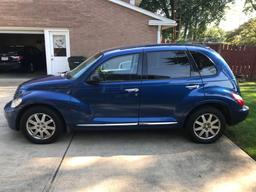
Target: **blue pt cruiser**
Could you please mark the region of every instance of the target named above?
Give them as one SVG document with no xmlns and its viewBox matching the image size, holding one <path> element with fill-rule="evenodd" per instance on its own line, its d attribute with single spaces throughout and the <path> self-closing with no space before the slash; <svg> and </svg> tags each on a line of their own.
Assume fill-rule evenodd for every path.
<svg viewBox="0 0 256 192">
<path fill-rule="evenodd" d="M 54 142 L 63 131 L 70 131 L 77 128 L 94 130 L 98 129 L 147 128 L 183 128 L 195 142 L 210 143 L 215 141 L 222 135 L 226 125 L 234 125 L 244 120 L 248 114 L 249 110 L 241 96 L 238 84 L 230 68 L 221 56 L 210 48 L 194 45 L 145 45 L 142 46 L 114 49 L 98 53 L 88 59 L 73 70 L 59 76 L 48 76 L 31 80 L 20 85 L 17 89 L 13 99 L 5 107 L 5 113 L 9 126 L 15 130 L 21 130 L 30 141 L 41 144 Z"/>
</svg>

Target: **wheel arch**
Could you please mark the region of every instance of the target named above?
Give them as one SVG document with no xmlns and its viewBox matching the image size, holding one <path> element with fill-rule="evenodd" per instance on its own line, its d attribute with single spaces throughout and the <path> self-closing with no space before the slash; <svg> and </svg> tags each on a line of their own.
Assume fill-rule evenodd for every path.
<svg viewBox="0 0 256 192">
<path fill-rule="evenodd" d="M 189 111 L 186 116 L 184 123 L 184 125 L 186 124 L 191 114 L 192 114 L 196 111 L 202 108 L 211 107 L 218 109 L 223 115 L 225 118 L 227 124 L 231 124 L 231 117 L 230 110 L 229 110 L 227 105 L 223 103 L 219 102 L 210 102 L 206 103 L 203 103 L 196 106 Z"/>
<path fill-rule="evenodd" d="M 69 129 L 67 125 L 68 125 L 64 118 L 62 113 L 55 107 L 51 105 L 43 103 L 34 103 L 36 104 L 31 104 L 27 105 L 20 110 L 17 116 L 16 125 L 17 130 L 20 130 L 19 126 L 22 115 L 25 111 L 33 107 L 37 107 L 40 106 L 48 108 L 54 111 L 61 119 L 64 125 L 64 127 L 63 131 L 65 132 L 69 132 Z"/>
</svg>

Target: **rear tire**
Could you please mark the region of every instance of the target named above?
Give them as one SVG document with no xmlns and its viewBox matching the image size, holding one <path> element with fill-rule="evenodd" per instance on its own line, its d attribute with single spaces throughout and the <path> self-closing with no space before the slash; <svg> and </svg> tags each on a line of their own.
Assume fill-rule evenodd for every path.
<svg viewBox="0 0 256 192">
<path fill-rule="evenodd" d="M 219 139 L 222 136 L 226 126 L 226 123 L 225 118 L 221 112 L 217 109 L 213 107 L 209 106 L 210 107 L 204 107 L 196 111 L 192 114 L 189 117 L 186 123 L 186 129 L 189 135 L 193 141 L 200 143 L 212 143 Z"/>
<path fill-rule="evenodd" d="M 32 73 L 36 70 L 35 69 L 34 65 L 31 61 L 28 66 L 28 67 L 27 71 L 31 73 Z"/>
<path fill-rule="evenodd" d="M 23 133 L 27 139 L 33 143 L 40 144 L 47 144 L 55 142 L 60 135 L 64 124 L 60 116 L 53 110 L 49 108 L 42 106 L 35 106 L 37 107 L 32 107 L 27 110 L 22 114 L 20 122 L 20 126 Z"/>
</svg>

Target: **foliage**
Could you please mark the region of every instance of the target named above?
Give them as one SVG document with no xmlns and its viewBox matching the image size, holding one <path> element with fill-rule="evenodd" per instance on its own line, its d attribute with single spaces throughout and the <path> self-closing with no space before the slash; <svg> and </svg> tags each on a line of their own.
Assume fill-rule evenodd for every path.
<svg viewBox="0 0 256 192">
<path fill-rule="evenodd" d="M 225 31 L 224 31 L 221 29 L 217 27 L 214 27 L 210 28 L 203 32 L 199 37 L 199 41 L 202 42 L 223 42 L 225 39 L 225 35 L 226 35 Z"/>
<path fill-rule="evenodd" d="M 158 13 L 167 17 L 173 19 L 178 22 L 177 32 L 173 38 L 178 39 L 182 34 L 183 39 L 188 40 L 196 41 L 207 29 L 207 25 L 214 22 L 217 24 L 224 16 L 225 10 L 229 3 L 235 0 L 210 0 L 212 1 L 204 0 L 146 0 L 142 0 L 140 6 L 150 11 Z M 173 30 L 167 30 L 167 34 Z"/>
<path fill-rule="evenodd" d="M 249 116 L 248 116 L 246 120 L 239 124 L 235 126 L 231 127 L 226 130 L 226 135 L 234 142 L 239 146 L 253 158 L 256 160 L 256 125 L 256 94 L 256 83 L 254 82 L 244 82 L 246 83 L 241 83 L 240 86 L 243 98 L 245 99 L 246 103 L 250 108 Z"/>
<path fill-rule="evenodd" d="M 245 3 L 244 12 L 248 13 L 253 12 L 255 12 L 256 10 L 256 0 L 245 0 Z"/>
<path fill-rule="evenodd" d="M 226 41 L 229 43 L 237 45 L 256 45 L 256 19 L 252 19 L 246 23 L 242 25 L 237 29 L 231 32 L 227 35 L 227 37 Z"/>
</svg>

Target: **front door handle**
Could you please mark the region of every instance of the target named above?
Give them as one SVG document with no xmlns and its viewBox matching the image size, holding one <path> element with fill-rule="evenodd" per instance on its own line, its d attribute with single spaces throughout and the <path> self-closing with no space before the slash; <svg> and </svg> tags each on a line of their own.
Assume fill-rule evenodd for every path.
<svg viewBox="0 0 256 192">
<path fill-rule="evenodd" d="M 197 89 L 201 86 L 198 84 L 194 84 L 192 85 L 187 85 L 186 88 L 191 89 Z"/>
<path fill-rule="evenodd" d="M 125 89 L 125 91 L 130 93 L 135 92 L 139 92 L 139 89 L 137 88 L 133 88 L 129 89 Z"/>
</svg>

